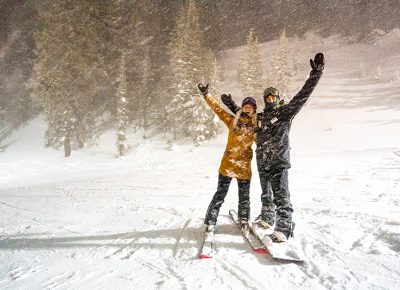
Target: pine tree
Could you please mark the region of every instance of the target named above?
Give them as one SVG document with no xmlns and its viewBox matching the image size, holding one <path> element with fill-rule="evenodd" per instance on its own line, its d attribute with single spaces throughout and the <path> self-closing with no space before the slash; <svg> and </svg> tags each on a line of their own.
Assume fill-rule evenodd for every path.
<svg viewBox="0 0 400 290">
<path fill-rule="evenodd" d="M 145 129 L 147 129 L 149 125 L 150 109 L 153 97 L 153 92 L 154 92 L 152 84 L 154 83 L 154 74 L 150 57 L 149 47 L 146 47 L 144 57 L 141 63 L 141 67 L 140 90 L 140 97 L 142 105 L 141 116 L 143 127 Z"/>
<path fill-rule="evenodd" d="M 116 94 L 117 100 L 117 121 L 118 125 L 117 136 L 117 148 L 119 156 L 125 156 L 127 148 L 126 147 L 126 130 L 129 123 L 129 120 L 127 108 L 127 88 L 126 65 L 126 52 L 122 52 L 120 59 L 120 63 L 119 70 L 120 74 L 118 80 L 119 84 L 118 85 L 118 89 Z"/>
<path fill-rule="evenodd" d="M 106 6 L 104 19 L 107 29 L 107 35 L 106 45 L 107 49 L 106 56 L 107 56 L 106 67 L 107 73 L 111 80 L 111 94 L 115 95 L 118 90 L 118 86 L 120 55 L 125 52 L 126 68 L 126 77 L 127 93 L 125 97 L 127 101 L 127 114 L 130 122 L 135 129 L 141 127 L 148 126 L 149 110 L 151 105 L 151 101 L 154 85 L 152 65 L 150 59 L 150 46 L 144 41 L 145 35 L 141 30 L 143 19 L 143 12 L 140 8 L 144 5 L 149 5 L 150 1 L 146 0 L 135 1 L 123 0 L 111 0 Z M 109 98 L 112 100 L 109 104 L 113 117 L 117 117 L 116 105 L 117 98 Z"/>
<path fill-rule="evenodd" d="M 222 89 L 223 76 L 222 75 L 222 68 L 219 64 L 216 57 L 213 58 L 211 73 L 210 80 L 210 93 L 214 95 L 217 95 L 221 93 Z"/>
<path fill-rule="evenodd" d="M 268 70 L 267 78 L 266 83 L 270 86 L 277 88 L 279 90 L 281 99 L 285 100 L 288 93 L 289 93 L 291 81 L 294 75 L 295 68 L 293 63 L 291 59 L 291 51 L 286 34 L 284 29 L 281 34 L 279 43 L 279 47 L 276 53 L 272 58 L 271 64 Z"/>
<path fill-rule="evenodd" d="M 262 77 L 262 66 L 261 57 L 259 49 L 258 40 L 254 33 L 254 29 L 250 29 L 249 33 L 247 37 L 246 50 L 245 57 L 242 59 L 241 66 L 239 73 L 239 81 L 241 89 L 245 96 L 251 96 L 256 98 L 257 102 L 263 101 L 261 98 L 263 86 Z"/>
<path fill-rule="evenodd" d="M 194 1 L 189 1 L 188 7 L 181 10 L 177 19 L 175 30 L 172 36 L 169 48 L 170 54 L 170 66 L 171 78 L 168 92 L 172 97 L 166 108 L 166 130 L 172 133 L 175 139 L 182 137 L 190 137 L 196 145 L 215 135 L 219 127 L 213 122 L 214 116 L 213 112 L 203 104 L 197 88 L 197 83 L 200 81 L 208 82 L 209 77 L 207 72 L 210 68 L 211 63 L 208 57 L 203 42 L 203 33 L 200 27 L 198 12 Z"/>
<path fill-rule="evenodd" d="M 92 105 L 98 92 L 98 86 L 102 81 L 103 72 L 99 65 L 102 61 L 99 55 L 98 22 L 92 18 L 92 7 L 78 0 L 68 1 L 55 1 L 45 0 L 38 4 L 39 15 L 41 22 L 41 28 L 35 36 L 38 54 L 35 64 L 35 70 L 37 82 L 35 89 L 35 96 L 42 104 L 48 127 L 46 133 L 46 146 L 57 148 L 64 146 L 65 157 L 71 154 L 71 142 L 76 141 L 77 147 L 83 147 L 84 143 L 93 133 L 91 129 L 94 123 L 92 111 Z"/>
<path fill-rule="evenodd" d="M 216 96 L 221 94 L 222 92 L 223 75 L 223 71 L 222 67 L 218 62 L 216 57 L 213 58 L 210 80 L 210 88 L 209 90 L 212 95 Z M 212 119 L 208 117 L 205 121 L 207 129 L 208 128 L 214 128 L 214 130 L 210 132 L 212 133 L 210 134 L 215 134 L 220 131 L 221 125 L 221 124 L 219 120 L 216 116 Z M 200 105 L 205 106 L 204 102 L 200 102 L 203 103 Z"/>
<path fill-rule="evenodd" d="M 131 61 L 132 55 L 135 55 L 133 40 L 135 31 L 132 28 L 133 24 L 131 20 L 132 9 L 129 5 L 127 0 L 111 0 L 103 4 L 101 18 L 104 24 L 103 42 L 105 48 L 103 52 L 105 60 L 104 63 L 105 70 L 108 76 L 107 83 L 108 91 L 107 89 L 108 101 L 106 104 L 107 109 L 110 110 L 113 119 L 117 118 L 118 99 L 117 97 L 120 73 L 121 54 L 126 51 L 125 58 L 127 68 L 126 68 L 128 95 L 125 96 L 130 107 L 136 104 L 134 100 L 135 96 L 132 92 L 136 92 L 136 87 L 131 86 L 131 70 L 137 71 L 137 65 L 135 61 Z M 129 107 L 130 113 L 138 109 Z"/>
<path fill-rule="evenodd" d="M 36 18 L 36 10 L 33 1 L 24 1 L 13 7 L 13 1 L 9 1 L 5 6 L 0 8 L 0 111 L 0 139 L 11 133 L 13 129 L 15 129 L 27 122 L 38 113 L 40 109 L 37 103 L 32 100 L 32 88 L 30 84 L 32 76 L 33 60 L 35 56 L 33 51 L 34 47 L 33 34 L 38 25 Z"/>
</svg>

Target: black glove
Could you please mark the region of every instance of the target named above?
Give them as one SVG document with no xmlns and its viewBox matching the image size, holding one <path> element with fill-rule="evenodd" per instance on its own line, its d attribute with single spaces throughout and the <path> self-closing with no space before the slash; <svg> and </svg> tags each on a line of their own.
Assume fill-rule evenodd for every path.
<svg viewBox="0 0 400 290">
<path fill-rule="evenodd" d="M 231 113 L 237 114 L 235 113 L 241 109 L 241 108 L 237 106 L 235 102 L 232 99 L 232 98 L 231 94 L 222 94 L 221 97 L 221 99 L 224 105 L 225 105 L 233 112 Z"/>
<path fill-rule="evenodd" d="M 202 95 L 205 96 L 208 94 L 208 88 L 209 84 L 208 83 L 205 87 L 201 82 L 200 84 L 199 82 L 198 87 Z"/>
<path fill-rule="evenodd" d="M 325 62 L 324 55 L 323 53 L 317 53 L 315 56 L 314 60 L 310 59 L 310 63 L 312 68 L 312 71 L 317 72 L 321 72 L 324 70 L 324 66 Z"/>
<path fill-rule="evenodd" d="M 227 104 L 232 102 L 232 98 L 231 94 L 222 94 L 221 97 L 222 102 L 226 105 Z"/>
</svg>

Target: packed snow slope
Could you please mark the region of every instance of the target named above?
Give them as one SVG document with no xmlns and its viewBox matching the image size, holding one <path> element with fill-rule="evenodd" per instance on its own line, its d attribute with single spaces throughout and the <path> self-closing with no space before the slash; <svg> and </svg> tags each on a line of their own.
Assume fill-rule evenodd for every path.
<svg viewBox="0 0 400 290">
<path fill-rule="evenodd" d="M 292 165 L 289 174 L 292 201 L 295 209 L 296 237 L 308 261 L 303 265 L 275 262 L 267 255 L 252 252 L 228 217 L 228 209 L 237 207 L 237 184 L 233 181 L 219 218 L 215 245 L 216 253 L 212 259 L 201 260 L 197 258 L 203 234 L 203 217 L 217 186 L 217 172 L 226 142 L 226 130 L 218 137 L 199 147 L 195 147 L 188 142 L 177 143 L 171 149 L 162 136 L 148 132 L 145 140 L 142 132 L 129 132 L 128 139 L 131 150 L 124 159 L 115 158 L 115 131 L 107 131 L 93 144 L 65 159 L 62 152 L 42 147 L 45 124 L 40 117 L 18 131 L 7 140 L 9 146 L 0 155 L 0 289 L 392 289 L 400 289 L 400 114 L 400 81 L 395 77 L 400 61 L 400 30 L 395 30 L 368 43 L 356 43 L 336 37 L 324 39 L 309 34 L 306 38 L 290 40 L 301 69 L 293 84 L 293 95 L 301 88 L 309 70 L 309 59 L 318 51 L 326 54 L 326 71 L 308 103 L 294 120 L 291 133 Z M 235 77 L 243 47 L 225 51 L 222 57 L 226 69 L 224 90 L 241 100 Z M 251 186 L 252 219 L 260 212 L 260 187 L 255 164 L 253 159 L 254 176 Z M 279 42 L 262 43 L 263 55 L 266 60 Z"/>
</svg>

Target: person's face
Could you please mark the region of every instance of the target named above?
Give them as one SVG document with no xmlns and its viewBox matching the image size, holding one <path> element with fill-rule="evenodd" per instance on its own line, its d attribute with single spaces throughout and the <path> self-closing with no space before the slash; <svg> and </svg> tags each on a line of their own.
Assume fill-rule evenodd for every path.
<svg viewBox="0 0 400 290">
<path fill-rule="evenodd" d="M 268 95 L 266 98 L 266 102 L 270 103 L 271 104 L 275 103 L 277 99 L 277 97 L 272 95 Z"/>
<path fill-rule="evenodd" d="M 242 107 L 243 112 L 250 114 L 248 115 L 253 115 L 255 112 L 254 107 L 251 105 L 247 104 Z"/>
</svg>

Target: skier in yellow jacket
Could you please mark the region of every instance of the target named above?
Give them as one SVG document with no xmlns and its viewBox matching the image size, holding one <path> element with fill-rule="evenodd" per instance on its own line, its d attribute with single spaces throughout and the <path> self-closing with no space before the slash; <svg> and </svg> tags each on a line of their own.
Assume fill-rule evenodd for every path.
<svg viewBox="0 0 400 290">
<path fill-rule="evenodd" d="M 225 151 L 219 168 L 218 187 L 216 192 L 208 208 L 204 222 L 207 226 L 206 231 L 213 236 L 220 208 L 228 191 L 232 178 L 236 178 L 238 183 L 239 195 L 238 215 L 241 227 L 244 232 L 248 232 L 248 223 L 250 212 L 250 200 L 249 196 L 250 182 L 252 174 L 251 167 L 251 161 L 253 156 L 253 152 L 251 147 L 254 141 L 254 131 L 256 124 L 256 110 L 257 108 L 255 99 L 251 97 L 247 97 L 243 100 L 241 109 L 237 112 L 235 116 L 225 111 L 213 97 L 208 92 L 208 84 L 205 86 L 199 82 L 198 87 L 204 97 L 205 101 L 221 120 L 229 129 L 228 139 Z"/>
</svg>

